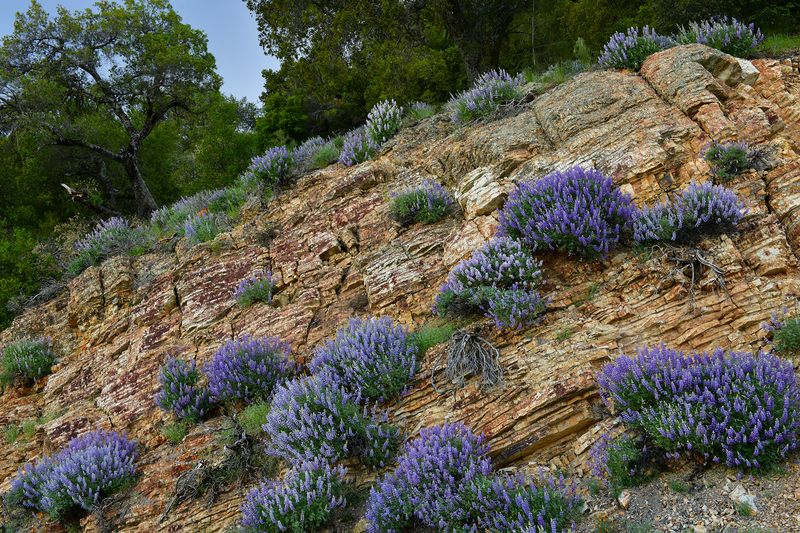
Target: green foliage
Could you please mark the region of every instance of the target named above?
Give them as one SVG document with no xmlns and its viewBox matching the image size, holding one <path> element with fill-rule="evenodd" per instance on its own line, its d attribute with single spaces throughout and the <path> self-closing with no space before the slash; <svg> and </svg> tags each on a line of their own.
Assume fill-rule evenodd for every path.
<svg viewBox="0 0 800 533">
<path fill-rule="evenodd" d="M 709 164 L 714 175 L 724 182 L 728 181 L 750 168 L 750 163 L 747 144 L 741 143 L 718 143 L 714 142 L 704 151 L 704 158 Z"/>
<path fill-rule="evenodd" d="M 11 424 L 4 429 L 4 437 L 7 443 L 14 444 L 17 440 L 20 434 L 20 427 L 14 424 Z"/>
<path fill-rule="evenodd" d="M 39 427 L 38 421 L 35 419 L 30 419 L 23 421 L 21 427 L 22 433 L 27 441 L 32 439 Z"/>
<path fill-rule="evenodd" d="M 256 119 L 255 128 L 259 152 L 271 147 L 285 145 L 288 141 L 301 142 L 305 137 L 308 130 L 308 117 L 303 108 L 302 98 L 298 95 L 290 95 L 280 92 L 270 92 L 263 100 L 263 110 L 261 115 Z"/>
<path fill-rule="evenodd" d="M 773 336 L 773 343 L 775 351 L 783 353 L 796 353 L 800 352 L 800 317 L 794 317 L 786 320 L 780 328 L 774 331 Z"/>
<path fill-rule="evenodd" d="M 176 445 L 182 442 L 188 432 L 189 427 L 188 422 L 181 420 L 165 425 L 161 431 L 164 436 L 171 444 Z"/>
<path fill-rule="evenodd" d="M 750 517 L 755 514 L 755 510 L 746 502 L 738 502 L 735 506 L 738 515 L 744 517 Z"/>
<path fill-rule="evenodd" d="M 238 415 L 238 422 L 247 434 L 253 437 L 257 437 L 263 433 L 262 427 L 266 422 L 267 415 L 270 409 L 270 404 L 266 402 L 261 402 L 249 405 L 242 411 Z"/>
<path fill-rule="evenodd" d="M 449 341 L 452 335 L 458 328 L 458 324 L 451 322 L 447 322 L 441 325 L 427 324 L 412 332 L 409 337 L 409 342 L 417 348 L 418 357 L 422 358 L 429 349 L 434 346 Z"/>
<path fill-rule="evenodd" d="M 758 48 L 758 51 L 769 57 L 778 57 L 790 53 L 800 51 L 800 35 L 792 35 L 780 34 L 778 35 L 767 35 L 765 39 Z"/>
<path fill-rule="evenodd" d="M 0 374 L 0 385 L 7 385 L 17 379 L 30 383 L 50 373 L 52 367 L 56 362 L 56 355 L 49 340 L 42 338 L 38 339 L 24 339 L 8 345 L 4 348 L 2 363 L 2 374 Z"/>
<path fill-rule="evenodd" d="M 573 333 L 570 327 L 566 326 L 560 329 L 557 333 L 555 338 L 557 342 L 562 342 L 570 338 Z"/>
<path fill-rule="evenodd" d="M 339 136 L 324 145 L 317 151 L 313 157 L 313 168 L 319 169 L 324 168 L 338 161 L 340 155 L 343 142 L 343 137 Z"/>
<path fill-rule="evenodd" d="M 690 488 L 688 484 L 681 480 L 677 479 L 672 479 L 668 481 L 669 488 L 674 492 L 682 494 L 689 492 Z"/>
</svg>

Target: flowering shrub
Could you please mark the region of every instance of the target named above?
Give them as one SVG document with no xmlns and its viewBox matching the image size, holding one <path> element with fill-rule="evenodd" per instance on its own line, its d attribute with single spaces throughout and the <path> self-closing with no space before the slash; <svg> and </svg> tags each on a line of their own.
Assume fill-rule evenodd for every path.
<svg viewBox="0 0 800 533">
<path fill-rule="evenodd" d="M 573 167 L 564 172 L 554 172 L 536 181 L 527 181 L 520 184 L 511 192 L 505 205 L 500 214 L 499 235 L 518 239 L 535 251 L 545 247 L 588 257 L 604 254 L 617 245 L 630 228 L 635 209 L 631 199 L 617 188 L 611 179 L 596 170 Z"/>
<path fill-rule="evenodd" d="M 288 175 L 294 165 L 294 159 L 286 146 L 270 147 L 263 156 L 257 156 L 252 159 L 248 171 L 270 185 L 278 183 Z"/>
<path fill-rule="evenodd" d="M 394 453 L 398 437 L 397 430 L 384 424 L 377 414 L 360 405 L 360 396 L 347 391 L 326 372 L 315 376 L 295 379 L 279 386 L 276 391 L 263 429 L 272 437 L 269 452 L 294 463 L 321 458 L 330 462 L 352 456 L 360 456 L 365 463 L 371 466 L 384 466 Z"/>
<path fill-rule="evenodd" d="M 604 48 L 598 60 L 599 66 L 607 68 L 626 68 L 636 71 L 640 69 L 646 58 L 655 53 L 670 47 L 675 44 L 672 38 L 660 35 L 654 30 L 646 26 L 641 31 L 636 27 L 629 27 L 626 33 L 618 32 L 614 33 Z"/>
<path fill-rule="evenodd" d="M 623 435 L 612 439 L 608 433 L 603 433 L 589 452 L 590 457 L 589 464 L 592 474 L 604 485 L 615 491 L 637 485 L 645 479 L 643 468 L 643 449 L 630 438 Z"/>
<path fill-rule="evenodd" d="M 107 258 L 128 253 L 135 253 L 144 249 L 152 244 L 152 240 L 146 231 L 142 228 L 132 227 L 128 221 L 121 217 L 114 217 L 101 221 L 95 226 L 94 230 L 75 243 L 76 256 L 68 267 L 69 272 L 75 275 Z"/>
<path fill-rule="evenodd" d="M 191 217 L 184 222 L 184 232 L 189 244 L 194 245 L 214 239 L 220 233 L 229 228 L 229 222 L 226 216 L 219 214 L 205 211 Z"/>
<path fill-rule="evenodd" d="M 368 115 L 366 123 L 366 129 L 373 142 L 377 145 L 381 145 L 393 137 L 402 128 L 402 119 L 403 111 L 394 100 L 386 100 L 378 103 L 373 107 Z"/>
<path fill-rule="evenodd" d="M 750 167 L 749 146 L 744 142 L 734 142 L 724 143 L 712 142 L 703 152 L 704 159 L 710 164 L 713 174 L 723 181 L 727 181 L 738 175 Z"/>
<path fill-rule="evenodd" d="M 491 462 L 482 436 L 477 436 L 461 424 L 446 424 L 432 428 L 422 429 L 418 438 L 408 442 L 394 472 L 384 477 L 371 491 L 366 513 L 371 532 L 400 532 L 416 523 L 431 527 L 448 528 L 465 527 L 474 521 L 466 487 L 480 476 L 488 476 L 491 472 Z"/>
<path fill-rule="evenodd" d="M 429 104 L 422 102 L 414 102 L 405 109 L 407 119 L 414 122 L 419 121 L 434 115 L 435 111 L 434 107 Z"/>
<path fill-rule="evenodd" d="M 345 505 L 343 485 L 344 467 L 331 467 L 325 460 L 317 459 L 299 465 L 291 469 L 281 481 L 269 480 L 249 492 L 242 506 L 243 519 L 242 524 L 248 531 L 259 532 L 280 532 L 287 531 L 300 532 L 320 530 L 328 520 L 332 511 Z"/>
<path fill-rule="evenodd" d="M 256 338 L 246 336 L 227 342 L 216 351 L 210 362 L 205 365 L 204 370 L 207 376 L 212 397 L 219 402 L 238 402 L 252 403 L 262 400 L 269 400 L 276 386 L 292 376 L 296 371 L 296 365 L 289 359 L 290 349 L 288 344 L 276 337 Z"/>
<path fill-rule="evenodd" d="M 580 498 L 576 496 L 576 488 L 574 484 L 567 482 L 563 476 L 550 477 L 540 473 L 537 479 L 531 480 L 520 474 L 495 476 L 488 478 L 479 478 L 472 488 L 476 520 L 481 530 L 492 531 L 505 531 L 556 532 L 574 530 L 571 524 L 573 518 L 579 514 Z"/>
<path fill-rule="evenodd" d="M 800 317 L 797 316 L 787 317 L 788 309 L 783 309 L 781 314 L 776 313 L 771 316 L 769 322 L 762 324 L 762 328 L 771 334 L 773 348 L 776 352 L 787 353 L 795 353 L 800 352 Z"/>
<path fill-rule="evenodd" d="M 633 224 L 635 240 L 639 243 L 665 241 L 688 242 L 709 234 L 720 233 L 734 230 L 746 211 L 744 206 L 735 193 L 724 187 L 707 182 L 701 185 L 692 182 L 673 202 L 663 202 L 650 207 L 646 205 L 637 213 Z"/>
<path fill-rule="evenodd" d="M 328 142 L 322 136 L 316 136 L 307 139 L 292 151 L 292 157 L 296 165 L 303 170 L 311 168 L 315 154 Z"/>
<path fill-rule="evenodd" d="M 435 302 L 435 311 L 442 316 L 449 314 L 464 315 L 483 313 L 494 319 L 498 327 L 520 327 L 531 323 L 545 308 L 545 302 L 536 290 L 541 280 L 541 266 L 519 242 L 504 237 L 493 240 L 474 252 L 470 258 L 459 263 L 450 273 L 447 281 L 441 288 Z"/>
<path fill-rule="evenodd" d="M 800 396 L 791 362 L 784 361 L 771 354 L 726 353 L 719 348 L 710 354 L 703 353 L 686 355 L 661 345 L 657 348 L 642 348 L 636 357 L 622 356 L 604 368 L 597 378 L 604 396 L 614 401 L 624 421 L 643 431 L 660 447 L 674 454 L 683 451 L 700 453 L 731 466 L 756 468 L 777 462 L 797 446 L 797 432 L 800 427 Z"/>
<path fill-rule="evenodd" d="M 156 394 L 155 401 L 158 406 L 167 411 L 173 412 L 178 419 L 193 421 L 199 421 L 211 407 L 211 401 L 208 389 L 199 384 L 201 375 L 193 358 L 188 361 L 175 357 L 169 357 L 159 373 L 160 391 Z"/>
<path fill-rule="evenodd" d="M 271 303 L 275 286 L 273 282 L 271 272 L 257 272 L 240 282 L 234 292 L 234 297 L 242 307 L 247 307 L 258 301 L 262 301 L 267 303 Z"/>
<path fill-rule="evenodd" d="M 344 142 L 339 157 L 339 162 L 346 166 L 352 166 L 370 159 L 378 148 L 378 146 L 363 126 L 353 130 L 347 133 L 344 138 Z"/>
<path fill-rule="evenodd" d="M 170 206 L 163 206 L 152 213 L 150 219 L 150 224 L 153 229 L 160 233 L 175 233 L 183 231 L 186 220 L 202 212 L 212 211 L 211 206 L 212 204 L 221 200 L 225 195 L 225 190 L 219 189 L 220 190 L 202 191 L 188 197 L 183 197 Z"/>
<path fill-rule="evenodd" d="M 370 533 L 399 532 L 421 526 L 449 531 L 537 531 L 540 526 L 548 531 L 562 531 L 578 503 L 574 489 L 561 479 L 547 479 L 542 476 L 535 484 L 521 476 L 494 476 L 487 449 L 482 436 L 477 436 L 461 424 L 446 424 L 421 430 L 419 437 L 407 443 L 394 472 L 387 475 L 371 490 L 366 512 Z"/>
<path fill-rule="evenodd" d="M 23 339 L 6 346 L 3 352 L 2 367 L 2 374 L 0 374 L 0 384 L 8 384 L 19 378 L 29 383 L 34 381 L 51 373 L 51 369 L 57 359 L 50 339 L 43 337 L 30 339 Z"/>
<path fill-rule="evenodd" d="M 379 400 L 387 400 L 402 392 L 413 377 L 417 368 L 417 351 L 415 345 L 411 343 L 406 329 L 393 323 L 390 317 L 382 317 L 363 320 L 356 318 L 351 319 L 348 326 L 338 330 L 335 339 L 328 341 L 317 349 L 309 368 L 313 374 L 327 373 L 347 390 L 360 394 L 364 399 Z"/>
<path fill-rule="evenodd" d="M 501 69 L 486 72 L 476 79 L 471 88 L 451 98 L 447 105 L 451 112 L 451 120 L 456 123 L 465 123 L 490 114 L 496 112 L 501 105 L 519 98 L 522 94 L 521 88 L 524 82 L 523 75 L 510 76 L 506 71 Z"/>
<path fill-rule="evenodd" d="M 135 463 L 138 458 L 137 444 L 121 433 L 99 430 L 76 437 L 63 449 L 51 457 L 45 457 L 33 464 L 26 464 L 18 473 L 11 485 L 11 491 L 21 496 L 22 506 L 49 513 L 55 519 L 65 516 L 77 507 L 89 511 L 95 509 L 103 499 L 134 480 L 136 473 Z"/>
<path fill-rule="evenodd" d="M 706 45 L 737 57 L 748 57 L 764 39 L 763 33 L 752 23 L 747 25 L 734 18 L 730 18 L 726 17 L 715 17 L 708 20 L 690 23 L 688 27 L 681 28 L 677 37 L 677 42 L 681 44 L 698 43 Z"/>
<path fill-rule="evenodd" d="M 403 226 L 408 226 L 416 222 L 431 224 L 437 222 L 454 210 L 455 203 L 449 192 L 440 184 L 431 180 L 425 180 L 421 186 L 407 189 L 391 195 L 390 216 Z"/>
</svg>

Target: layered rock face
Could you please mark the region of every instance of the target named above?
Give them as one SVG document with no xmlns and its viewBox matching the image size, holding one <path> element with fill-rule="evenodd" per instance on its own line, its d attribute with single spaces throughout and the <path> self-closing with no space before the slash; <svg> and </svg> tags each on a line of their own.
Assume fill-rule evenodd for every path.
<svg viewBox="0 0 800 533">
<path fill-rule="evenodd" d="M 697 44 L 662 51 L 648 59 L 639 75 L 616 71 L 587 72 L 489 121 L 458 128 L 441 116 L 402 131 L 375 160 L 349 169 L 337 165 L 303 177 L 264 208 L 249 208 L 241 225 L 212 242 L 189 249 L 181 242 L 174 253 L 112 259 L 72 280 L 67 292 L 19 317 L 0 337 L 0 345 L 25 335 L 49 335 L 59 346 L 61 359 L 53 374 L 31 389 L 8 389 L 0 398 L 0 426 L 53 414 L 26 442 L 0 443 L 0 489 L 5 490 L 20 464 L 57 449 L 81 432 L 100 427 L 123 430 L 141 443 L 140 479 L 131 496 L 109 512 L 120 531 L 220 531 L 236 522 L 243 491 L 233 488 L 208 507 L 204 500 L 182 503 L 159 523 L 178 477 L 200 458 L 220 453 L 214 435 L 219 419 L 199 425 L 179 446 L 166 442 L 160 431 L 168 417 L 153 404 L 159 366 L 172 351 L 206 361 L 222 342 L 242 334 L 277 335 L 289 342 L 298 361 L 308 360 L 315 346 L 355 315 L 387 315 L 414 328 L 432 319 L 431 302 L 450 269 L 495 234 L 498 208 L 515 182 L 574 165 L 593 166 L 609 176 L 640 205 L 660 200 L 691 182 L 709 179 L 709 169 L 699 153 L 708 142 L 736 139 L 770 147 L 766 163 L 729 183 L 750 209 L 739 233 L 702 241 L 703 256 L 724 271 L 724 286 L 711 269 L 682 269 L 662 250 L 621 250 L 602 261 L 585 262 L 555 254 L 544 254 L 544 292 L 551 300 L 542 322 L 521 332 L 485 330 L 488 338 L 499 348 L 506 381 L 502 387 L 482 391 L 475 380 L 456 392 L 440 395 L 431 387 L 429 370 L 446 346 L 429 351 L 410 394 L 388 407 L 393 421 L 412 437 L 424 426 L 459 420 L 487 437 L 498 466 L 517 466 L 536 461 L 583 472 L 587 449 L 608 421 L 593 378 L 598 368 L 617 354 L 662 341 L 676 348 L 758 350 L 763 336 L 759 324 L 784 305 L 793 306 L 800 288 L 797 254 L 800 244 L 800 75 L 791 61 L 763 60 L 744 62 Z M 454 192 L 463 214 L 433 225 L 398 228 L 388 218 L 388 193 L 428 178 L 438 180 Z M 262 267 L 272 269 L 279 288 L 275 304 L 239 309 L 231 295 L 238 281 Z"/>
</svg>

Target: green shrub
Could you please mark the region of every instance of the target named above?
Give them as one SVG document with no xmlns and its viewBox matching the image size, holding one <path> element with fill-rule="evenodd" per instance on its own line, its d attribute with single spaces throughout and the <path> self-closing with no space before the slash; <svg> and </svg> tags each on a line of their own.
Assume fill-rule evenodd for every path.
<svg viewBox="0 0 800 533">
<path fill-rule="evenodd" d="M 759 46 L 758 50 L 769 56 L 778 56 L 790 52 L 795 52 L 800 50 L 800 35 L 789 35 L 782 34 L 778 35 L 768 35 L 765 39 Z"/>
<path fill-rule="evenodd" d="M 449 323 L 440 326 L 430 325 L 426 325 L 412 332 L 409 337 L 409 342 L 414 345 L 417 349 L 418 358 L 420 358 L 432 347 L 445 342 L 449 341 L 453 334 L 459 327 L 453 323 Z"/>
<path fill-rule="evenodd" d="M 164 436 L 171 444 L 176 445 L 183 441 L 188 432 L 188 423 L 182 420 L 181 421 L 177 421 L 164 426 L 162 430 Z"/>
<path fill-rule="evenodd" d="M 795 353 L 800 352 L 800 317 L 796 317 L 785 320 L 780 328 L 775 330 L 773 334 L 773 341 L 774 349 L 779 352 L 790 353 Z"/>
<path fill-rule="evenodd" d="M 642 452 L 644 444 L 624 435 L 612 438 L 608 434 L 604 433 L 590 451 L 589 465 L 593 475 L 614 493 L 618 493 L 620 490 L 638 485 L 647 480 L 649 476 L 646 470 L 648 458 Z"/>
<path fill-rule="evenodd" d="M 17 440 L 20 434 L 20 430 L 19 426 L 14 424 L 7 426 L 4 430 L 4 436 L 6 441 L 10 444 L 14 444 Z"/>
<path fill-rule="evenodd" d="M 30 385 L 36 380 L 49 374 L 52 367 L 56 362 L 56 356 L 50 340 L 45 338 L 24 339 L 6 346 L 3 353 L 2 368 L 2 374 L 0 374 L 0 385 L 7 385 L 20 378 Z"/>
<path fill-rule="evenodd" d="M 266 402 L 259 402 L 248 406 L 238 414 L 238 421 L 246 433 L 252 437 L 256 437 L 262 433 L 262 427 L 265 423 L 270 409 L 270 404 Z"/>
<path fill-rule="evenodd" d="M 392 194 L 390 206 L 390 217 L 403 226 L 408 226 L 416 222 L 431 224 L 437 222 L 445 217 L 454 210 L 455 203 L 449 192 L 440 184 L 431 180 L 425 180 L 420 186 L 411 188 Z"/>
<path fill-rule="evenodd" d="M 728 181 L 740 174 L 751 167 L 750 158 L 750 151 L 748 145 L 743 142 L 738 142 L 722 143 L 712 142 L 703 152 L 704 159 L 708 162 L 714 175 L 722 181 Z"/>
<path fill-rule="evenodd" d="M 318 149 L 317 152 L 313 155 L 312 162 L 312 167 L 316 169 L 324 168 L 338 161 L 341 151 L 341 146 L 339 145 L 342 138 L 339 137 L 333 141 L 327 143 Z"/>
</svg>

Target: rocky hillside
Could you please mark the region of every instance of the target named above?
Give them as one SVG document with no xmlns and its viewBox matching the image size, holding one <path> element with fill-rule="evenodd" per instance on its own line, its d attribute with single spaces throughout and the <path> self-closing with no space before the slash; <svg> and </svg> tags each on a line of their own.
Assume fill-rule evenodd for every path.
<svg viewBox="0 0 800 533">
<path fill-rule="evenodd" d="M 544 255 L 544 292 L 551 300 L 542 322 L 521 332 L 485 330 L 500 353 L 506 383 L 497 389 L 481 390 L 476 380 L 453 394 L 439 395 L 430 384 L 430 366 L 446 345 L 428 352 L 410 394 L 388 407 L 392 421 L 412 437 L 422 428 L 451 419 L 486 434 L 496 464 L 516 467 L 530 462 L 563 467 L 576 476 L 584 475 L 587 449 L 613 420 L 603 408 L 593 376 L 604 363 L 641 345 L 664 342 L 685 350 L 719 347 L 753 351 L 762 344 L 761 323 L 782 306 L 793 306 L 800 291 L 800 61 L 740 60 L 697 44 L 668 49 L 649 58 L 639 74 L 617 71 L 587 72 L 539 96 L 534 86 L 522 104 L 503 109 L 502 116 L 460 128 L 441 115 L 404 130 L 372 161 L 348 169 L 337 165 L 302 177 L 265 207 L 250 205 L 240 226 L 192 249 L 179 241 L 174 253 L 112 259 L 79 275 L 60 296 L 18 317 L 0 336 L 0 346 L 24 335 L 52 336 L 62 355 L 52 374 L 29 389 L 9 388 L 0 398 L 0 427 L 46 416 L 27 439 L 0 443 L 0 490 L 5 490 L 20 464 L 65 445 L 74 435 L 99 427 L 124 430 L 141 444 L 140 479 L 126 499 L 112 506 L 109 515 L 120 531 L 220 531 L 237 522 L 244 489 L 233 487 L 208 506 L 204 499 L 183 502 L 159 524 L 180 474 L 221 452 L 216 438 L 220 417 L 196 426 L 182 443 L 173 446 L 161 435 L 168 416 L 154 405 L 158 370 L 168 353 L 177 351 L 205 363 L 222 342 L 242 334 L 277 335 L 288 341 L 298 361 L 307 360 L 313 348 L 353 316 L 387 315 L 413 328 L 432 320 L 431 302 L 450 269 L 495 234 L 499 206 L 516 181 L 575 165 L 593 166 L 609 176 L 640 205 L 652 202 L 710 174 L 700 152 L 709 141 L 736 139 L 771 147 L 762 168 L 739 176 L 730 185 L 749 206 L 739 233 L 702 241 L 703 256 L 723 270 L 724 287 L 711 269 L 683 270 L 658 249 L 641 256 L 625 248 L 602 261 L 584 262 L 556 254 Z M 401 229 L 388 218 L 388 194 L 428 177 L 449 187 L 462 207 L 462 215 L 436 224 Z M 279 286 L 275 305 L 237 306 L 231 294 L 240 279 L 261 268 L 271 269 Z M 85 522 L 88 532 L 97 528 L 91 516 Z M 794 499 L 790 513 L 800 513 L 800 503 Z"/>
</svg>

